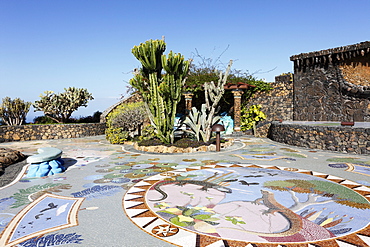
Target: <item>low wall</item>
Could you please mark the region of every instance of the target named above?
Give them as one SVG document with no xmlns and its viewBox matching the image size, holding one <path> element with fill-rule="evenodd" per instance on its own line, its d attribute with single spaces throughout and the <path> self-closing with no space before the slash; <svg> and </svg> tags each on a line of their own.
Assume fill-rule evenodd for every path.
<svg viewBox="0 0 370 247">
<path fill-rule="evenodd" d="M 105 123 L 88 123 L 86 124 L 62 124 L 40 125 L 32 125 L 10 126 L 0 126 L 0 142 L 24 141 L 35 140 L 59 139 L 76 138 L 87 136 L 105 135 Z"/>
<path fill-rule="evenodd" d="M 343 152 L 361 154 L 370 154 L 370 128 L 357 128 L 346 126 L 320 126 L 304 125 L 281 123 L 274 121 L 270 127 L 268 136 L 271 140 L 291 145 L 310 148 L 313 149 L 320 149 Z"/>
</svg>

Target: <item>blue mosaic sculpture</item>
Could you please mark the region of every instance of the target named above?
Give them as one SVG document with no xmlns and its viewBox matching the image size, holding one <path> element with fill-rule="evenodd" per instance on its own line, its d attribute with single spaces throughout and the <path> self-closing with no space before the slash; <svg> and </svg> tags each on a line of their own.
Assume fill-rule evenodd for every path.
<svg viewBox="0 0 370 247">
<path fill-rule="evenodd" d="M 41 177 L 48 176 L 63 172 L 66 170 L 63 166 L 64 162 L 61 158 L 62 152 L 60 149 L 51 147 L 44 147 L 37 150 L 38 154 L 31 156 L 27 158 L 27 163 L 30 163 L 27 174 L 27 177 Z"/>
</svg>

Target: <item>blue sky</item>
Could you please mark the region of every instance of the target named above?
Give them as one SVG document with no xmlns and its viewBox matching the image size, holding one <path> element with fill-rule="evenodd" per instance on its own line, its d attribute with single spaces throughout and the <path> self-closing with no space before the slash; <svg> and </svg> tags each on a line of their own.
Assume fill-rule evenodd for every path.
<svg viewBox="0 0 370 247">
<path fill-rule="evenodd" d="M 86 108 L 82 107 L 72 115 L 76 117 L 92 115 L 96 111 L 102 111 L 118 101 L 125 92 L 132 70 L 140 65 L 131 53 L 132 47 L 150 39 L 160 39 L 164 35 L 167 45 L 166 54 L 171 50 L 181 53 L 187 58 L 192 58 L 196 50 L 204 57 L 216 59 L 222 54 L 221 62 L 227 64 L 230 59 L 234 60 L 233 68 L 250 72 L 259 78 L 264 78 L 268 81 L 273 81 L 275 76 L 287 72 L 293 72 L 293 65 L 289 58 L 293 55 L 353 44 L 370 40 L 370 0 L 312 0 L 308 1 L 292 0 L 241 0 L 215 1 L 190 0 L 184 1 L 112 0 L 0 0 L 0 99 L 7 96 L 33 102 L 46 90 L 61 92 L 66 88 L 71 86 L 88 89 L 95 99 Z M 43 112 L 34 112 L 32 107 L 26 120 L 31 121 L 36 116 L 42 116 Z"/>
</svg>

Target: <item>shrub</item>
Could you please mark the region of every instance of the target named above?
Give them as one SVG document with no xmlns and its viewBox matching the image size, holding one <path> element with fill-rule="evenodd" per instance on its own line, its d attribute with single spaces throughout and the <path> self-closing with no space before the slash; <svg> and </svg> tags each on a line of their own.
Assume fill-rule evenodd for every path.
<svg viewBox="0 0 370 247">
<path fill-rule="evenodd" d="M 150 139 L 154 139 L 156 136 L 155 128 L 151 125 L 148 125 L 144 127 L 141 132 L 141 136 L 138 137 L 139 141 L 150 140 Z"/>
<path fill-rule="evenodd" d="M 145 120 L 145 110 L 143 102 L 139 102 L 137 103 L 131 103 L 123 104 L 119 106 L 109 114 L 107 121 L 107 124 L 112 127 L 121 127 L 125 130 L 130 131 L 136 130 L 139 126 L 143 124 Z"/>
<path fill-rule="evenodd" d="M 81 117 L 75 121 L 78 123 L 99 123 L 100 121 L 100 117 L 102 113 L 103 112 L 97 111 L 95 112 L 94 112 L 92 116 L 82 117 Z"/>
<path fill-rule="evenodd" d="M 106 138 L 111 144 L 121 144 L 128 140 L 130 138 L 130 134 L 129 131 L 124 131 L 123 128 L 107 128 L 105 132 Z"/>
<path fill-rule="evenodd" d="M 33 123 L 38 124 L 53 124 L 58 123 L 55 120 L 47 116 L 37 116 L 39 117 L 35 117 L 33 120 Z"/>
<path fill-rule="evenodd" d="M 244 106 L 241 110 L 242 115 L 241 118 L 241 130 L 243 131 L 248 130 L 253 128 L 254 132 L 256 132 L 255 126 L 256 126 L 258 122 L 263 120 L 266 119 L 266 115 L 265 114 L 261 109 L 262 106 L 260 105 L 251 105 L 248 109 L 245 107 Z"/>
<path fill-rule="evenodd" d="M 107 127 L 106 132 L 106 137 L 108 141 L 113 144 L 121 144 L 130 139 L 133 138 L 133 132 L 139 128 L 144 122 L 146 118 L 145 113 L 144 102 L 139 102 L 137 103 L 131 103 L 123 104 L 119 106 L 108 114 L 106 123 Z"/>
</svg>

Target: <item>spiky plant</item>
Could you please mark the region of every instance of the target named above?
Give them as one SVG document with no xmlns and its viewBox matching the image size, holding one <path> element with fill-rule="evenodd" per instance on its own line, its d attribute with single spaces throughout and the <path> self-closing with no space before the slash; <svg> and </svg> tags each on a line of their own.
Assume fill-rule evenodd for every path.
<svg viewBox="0 0 370 247">
<path fill-rule="evenodd" d="M 232 65 L 232 61 L 231 59 L 225 73 L 219 71 L 219 79 L 216 85 L 213 81 L 204 83 L 205 100 L 205 104 L 202 104 L 201 111 L 200 113 L 194 106 L 187 117 L 184 122 L 187 125 L 191 128 L 192 132 L 197 138 L 199 140 L 200 136 L 204 142 L 208 142 L 211 138 L 212 132 L 212 126 L 221 118 L 215 114 L 217 114 L 219 109 L 218 104 L 224 93 L 224 87 L 227 81 L 228 75 Z"/>
<path fill-rule="evenodd" d="M 145 104 L 152 126 L 156 129 L 157 136 L 163 143 L 173 143 L 174 139 L 174 123 L 177 105 L 181 99 L 183 87 L 189 67 L 189 61 L 185 61 L 183 56 L 179 53 L 170 52 L 167 56 L 163 54 L 166 48 L 166 43 L 162 40 L 150 40 L 132 48 L 132 53 L 140 62 L 142 66 L 139 70 L 135 70 L 134 76 L 130 81 L 130 85 L 140 92 Z"/>
</svg>

